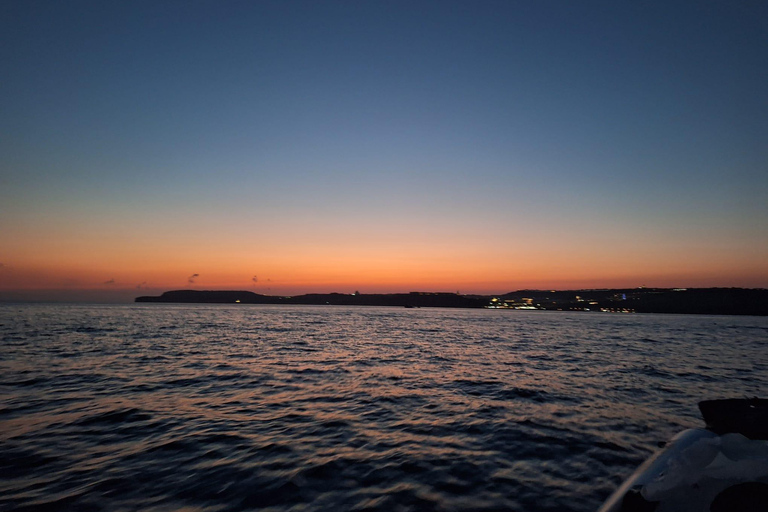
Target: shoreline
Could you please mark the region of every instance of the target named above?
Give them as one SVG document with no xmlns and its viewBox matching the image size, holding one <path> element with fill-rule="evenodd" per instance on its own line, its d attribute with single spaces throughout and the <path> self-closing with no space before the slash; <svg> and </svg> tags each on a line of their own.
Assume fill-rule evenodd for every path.
<svg viewBox="0 0 768 512">
<path fill-rule="evenodd" d="M 198 290 L 178 290 L 168 291 L 158 296 L 142 296 L 134 298 L 136 303 L 271 304 L 370 306 L 382 306 L 411 308 L 432 307 L 475 309 L 483 308 L 496 309 L 575 311 L 592 311 L 622 313 L 658 313 L 768 316 L 768 289 L 722 288 L 699 288 L 683 289 L 639 288 L 633 289 L 570 290 L 563 291 L 521 290 L 498 295 L 467 295 L 445 292 L 417 292 L 386 294 L 336 293 L 283 296 L 264 295 L 242 290 L 220 291 Z"/>
</svg>

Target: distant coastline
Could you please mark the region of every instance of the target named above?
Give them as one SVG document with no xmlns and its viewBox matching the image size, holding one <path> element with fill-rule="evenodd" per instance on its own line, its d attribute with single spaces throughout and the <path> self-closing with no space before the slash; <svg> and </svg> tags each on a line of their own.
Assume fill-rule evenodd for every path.
<svg viewBox="0 0 768 512">
<path fill-rule="evenodd" d="M 275 296 L 259 294 L 248 291 L 219 291 L 177 290 L 165 292 L 159 296 L 142 296 L 135 299 L 137 303 L 282 304 L 413 307 L 474 308 L 606 312 L 619 313 L 652 313 L 746 315 L 768 316 L 768 289 L 727 288 L 691 288 L 687 289 L 651 288 L 636 288 L 631 289 L 592 289 L 556 291 L 552 290 L 520 290 L 499 295 L 468 295 L 440 292 L 419 292 L 384 294 L 345 294 L 341 293 L 311 294 L 292 296 Z"/>
</svg>

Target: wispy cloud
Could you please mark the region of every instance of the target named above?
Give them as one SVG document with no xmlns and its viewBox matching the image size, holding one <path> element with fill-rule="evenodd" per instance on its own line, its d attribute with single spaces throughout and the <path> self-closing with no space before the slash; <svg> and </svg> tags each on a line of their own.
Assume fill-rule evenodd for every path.
<svg viewBox="0 0 768 512">
<path fill-rule="evenodd" d="M 199 275 L 198 273 L 195 273 L 188 277 L 188 283 L 193 284 L 195 283 L 195 279 L 200 276 Z"/>
<path fill-rule="evenodd" d="M 142 290 L 140 289 L 146 288 L 147 282 L 145 281 L 136 286 L 137 291 L 138 290 Z"/>
<path fill-rule="evenodd" d="M 115 279 L 113 278 L 103 282 L 103 284 L 107 285 L 111 285 L 115 284 Z"/>
</svg>

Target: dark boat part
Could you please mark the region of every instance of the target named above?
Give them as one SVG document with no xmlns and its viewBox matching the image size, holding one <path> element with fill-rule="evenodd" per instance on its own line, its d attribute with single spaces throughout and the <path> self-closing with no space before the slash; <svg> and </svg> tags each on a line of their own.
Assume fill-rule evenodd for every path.
<svg viewBox="0 0 768 512">
<path fill-rule="evenodd" d="M 733 399 L 711 400 L 699 402 L 699 408 L 706 423 L 707 429 L 721 435 L 729 433 L 739 433 L 750 439 L 757 440 L 768 440 L 768 399 L 750 398 L 752 399 Z"/>
</svg>

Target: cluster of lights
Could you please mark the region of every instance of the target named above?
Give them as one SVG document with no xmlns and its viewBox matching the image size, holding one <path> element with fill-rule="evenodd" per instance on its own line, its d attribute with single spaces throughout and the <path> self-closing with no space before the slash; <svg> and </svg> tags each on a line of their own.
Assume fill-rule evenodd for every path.
<svg viewBox="0 0 768 512">
<path fill-rule="evenodd" d="M 532 304 L 533 299 L 529 299 L 525 298 L 522 304 L 511 304 L 498 298 L 492 298 L 489 305 L 485 306 L 485 308 L 490 309 L 507 309 L 530 310 L 535 310 L 540 309 Z"/>
</svg>

